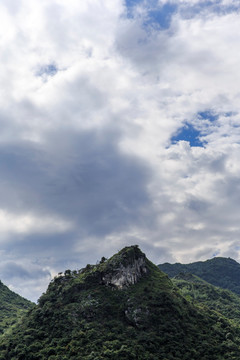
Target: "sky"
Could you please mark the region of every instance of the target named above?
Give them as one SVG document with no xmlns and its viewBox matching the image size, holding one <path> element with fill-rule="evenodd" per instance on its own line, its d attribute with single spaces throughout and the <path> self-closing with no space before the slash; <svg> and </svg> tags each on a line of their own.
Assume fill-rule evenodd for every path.
<svg viewBox="0 0 240 360">
<path fill-rule="evenodd" d="M 95 264 L 102 256 L 109 257 L 125 246 L 137 244 L 154 263 L 173 262 L 187 263 L 222 256 L 240 260 L 240 0 L 82 0 L 2 0 L 0 4 L 0 253 L 0 279 L 14 291 L 35 302 L 46 289 L 50 280 L 59 272 L 83 268 L 88 263 Z"/>
</svg>

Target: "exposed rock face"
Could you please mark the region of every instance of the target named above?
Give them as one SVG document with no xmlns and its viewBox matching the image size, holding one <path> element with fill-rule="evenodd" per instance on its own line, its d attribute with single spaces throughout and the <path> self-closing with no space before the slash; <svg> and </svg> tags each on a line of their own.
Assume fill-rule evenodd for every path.
<svg viewBox="0 0 240 360">
<path fill-rule="evenodd" d="M 102 283 L 108 286 L 113 286 L 119 288 L 117 289 L 122 289 L 129 286 L 129 285 L 136 284 L 142 276 L 148 272 L 146 264 L 146 258 L 145 256 L 141 251 L 140 254 L 137 247 L 132 247 L 130 252 L 122 254 L 122 258 L 114 259 L 111 271 L 102 274 Z"/>
</svg>

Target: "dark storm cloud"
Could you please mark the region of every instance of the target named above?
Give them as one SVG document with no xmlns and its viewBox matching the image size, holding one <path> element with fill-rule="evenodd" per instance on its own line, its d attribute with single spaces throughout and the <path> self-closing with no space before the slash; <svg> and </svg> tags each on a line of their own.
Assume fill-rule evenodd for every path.
<svg viewBox="0 0 240 360">
<path fill-rule="evenodd" d="M 58 216 L 75 223 L 80 228 L 82 233 L 92 234 L 99 236 L 126 227 L 131 224 L 141 221 L 141 210 L 149 205 L 149 200 L 146 186 L 149 180 L 150 172 L 149 167 L 135 157 L 121 153 L 118 148 L 119 135 L 111 131 L 103 136 L 103 132 L 83 132 L 60 131 L 50 134 L 43 146 L 26 142 L 15 144 L 0 145 L 0 169 L 1 175 L 0 198 L 2 208 L 16 213 L 27 211 L 39 216 L 43 215 Z"/>
<path fill-rule="evenodd" d="M 31 264 L 24 265 L 24 262 L 22 265 L 27 272 L 26 276 L 32 273 L 32 278 L 38 274 L 39 278 L 43 278 L 50 274 L 48 270 L 43 270 L 43 266 L 53 269 L 55 269 L 55 272 L 63 271 L 68 268 L 73 269 L 78 269 L 84 267 L 89 261 L 86 254 L 82 251 L 73 250 L 79 245 L 81 246 L 85 239 L 84 235 L 81 232 L 80 228 L 75 229 L 75 233 L 70 231 L 62 234 L 44 234 L 34 233 L 22 236 L 16 235 L 12 238 L 10 243 L 3 244 L 2 247 L 6 253 L 11 253 L 13 248 L 16 259 L 13 260 L 17 262 L 19 258 L 23 257 L 32 258 Z M 11 278 L 16 277 L 11 265 L 14 262 L 10 262 L 4 265 L 4 272 L 0 266 L 1 277 L 6 283 L 11 282 Z M 96 243 L 89 241 L 88 246 L 92 248 L 97 245 Z M 90 261 L 95 263 L 98 259 L 97 257 L 93 257 Z M 33 270 L 29 271 L 29 265 Z"/>
<path fill-rule="evenodd" d="M 8 241 L 4 246 L 4 250 L 10 251 L 14 247 L 14 252 L 20 256 L 22 254 L 36 254 L 34 255 L 41 254 L 42 258 L 46 258 L 51 255 L 54 255 L 55 258 L 62 257 L 70 257 L 74 258 L 74 253 L 72 253 L 72 247 L 76 239 L 74 234 L 69 231 L 68 233 L 58 234 L 41 234 L 34 232 L 30 234 L 19 235 L 15 235 L 10 244 Z"/>
<path fill-rule="evenodd" d="M 175 261 L 196 261 L 216 254 L 239 257 L 239 201 L 240 145 L 239 66 L 240 56 L 238 35 L 240 30 L 239 12 L 235 11 L 230 0 L 214 2 L 197 0 L 148 0 L 87 1 L 64 0 L 51 2 L 2 0 L 0 13 L 1 27 L 4 34 L 1 38 L 0 139 L 0 251 L 3 271 L 0 278 L 25 297 L 36 298 L 45 290 L 49 281 L 49 271 L 53 277 L 57 272 L 84 266 L 104 256 L 109 256 L 126 245 L 137 244 L 156 262 Z M 171 138 L 180 132 L 181 137 L 175 144 L 171 144 Z M 24 281 L 13 277 L 16 272 L 25 276 Z M 15 271 L 12 262 L 23 267 Z M 36 274 L 36 279 L 26 277 L 29 273 Z M 239 0 L 235 0 L 234 7 L 239 6 Z"/>
<path fill-rule="evenodd" d="M 2 278 L 6 281 L 13 278 L 28 279 L 39 279 L 43 277 L 50 276 L 50 275 L 49 271 L 41 269 L 33 270 L 30 271 L 23 266 L 25 265 L 21 265 L 14 262 L 8 262 L 0 266 L 0 270 Z"/>
</svg>

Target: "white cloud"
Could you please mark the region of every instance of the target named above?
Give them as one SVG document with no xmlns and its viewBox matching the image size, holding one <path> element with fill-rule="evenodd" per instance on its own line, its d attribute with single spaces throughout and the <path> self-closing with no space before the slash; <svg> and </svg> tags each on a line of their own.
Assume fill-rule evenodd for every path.
<svg viewBox="0 0 240 360">
<path fill-rule="evenodd" d="M 199 1 L 179 1 L 168 28 L 160 30 L 155 24 L 146 24 L 151 3 L 144 2 L 132 11 L 134 16 L 128 18 L 124 1 L 97 0 L 75 1 L 57 0 L 51 1 L 16 1 L 1 2 L 1 46 L 0 133 L 1 205 L 0 220 L 1 244 L 6 262 L 4 279 L 15 289 L 20 289 L 18 281 L 7 270 L 10 263 L 25 264 L 41 275 L 38 282 L 43 290 L 49 275 L 44 269 L 52 274 L 70 268 L 83 266 L 88 262 L 95 262 L 104 255 L 108 256 L 128 243 L 138 243 L 154 261 L 192 261 L 211 257 L 215 253 L 240 259 L 238 243 L 240 231 L 238 216 L 239 210 L 240 165 L 239 70 L 240 54 L 238 35 L 240 31 L 239 13 L 235 11 L 218 11 L 212 6 L 202 9 Z M 170 139 L 187 122 L 199 131 L 205 147 L 191 147 L 187 140 L 172 144 Z M 35 280 L 27 279 L 24 286 L 28 283 L 34 296 L 41 290 L 34 285 Z M 208 119 L 198 113 L 207 111 L 215 115 L 215 119 Z M 219 8 L 231 5 L 236 6 L 236 2 L 222 1 Z"/>
<path fill-rule="evenodd" d="M 4 210 L 0 210 L 0 231 L 4 236 L 4 233 L 8 234 L 17 233 L 22 234 L 26 234 L 34 232 L 41 233 L 46 233 L 44 232 L 51 233 L 51 232 L 58 233 L 65 232 L 71 230 L 73 226 L 70 222 L 63 219 L 52 218 L 48 216 L 44 217 L 42 214 L 40 218 L 31 214 L 16 214 L 10 213 Z"/>
</svg>

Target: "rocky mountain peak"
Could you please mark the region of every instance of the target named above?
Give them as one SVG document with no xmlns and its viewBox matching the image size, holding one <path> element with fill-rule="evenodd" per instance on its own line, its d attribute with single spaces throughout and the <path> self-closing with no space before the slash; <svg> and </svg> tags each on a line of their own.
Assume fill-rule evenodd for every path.
<svg viewBox="0 0 240 360">
<path fill-rule="evenodd" d="M 130 285 L 136 284 L 144 274 L 146 274 L 148 271 L 145 254 L 143 254 L 136 244 L 135 246 L 126 247 L 118 253 L 108 260 L 107 265 L 106 271 L 103 272 L 102 277 L 102 282 L 104 285 L 111 286 L 121 289 L 128 287 Z"/>
</svg>

